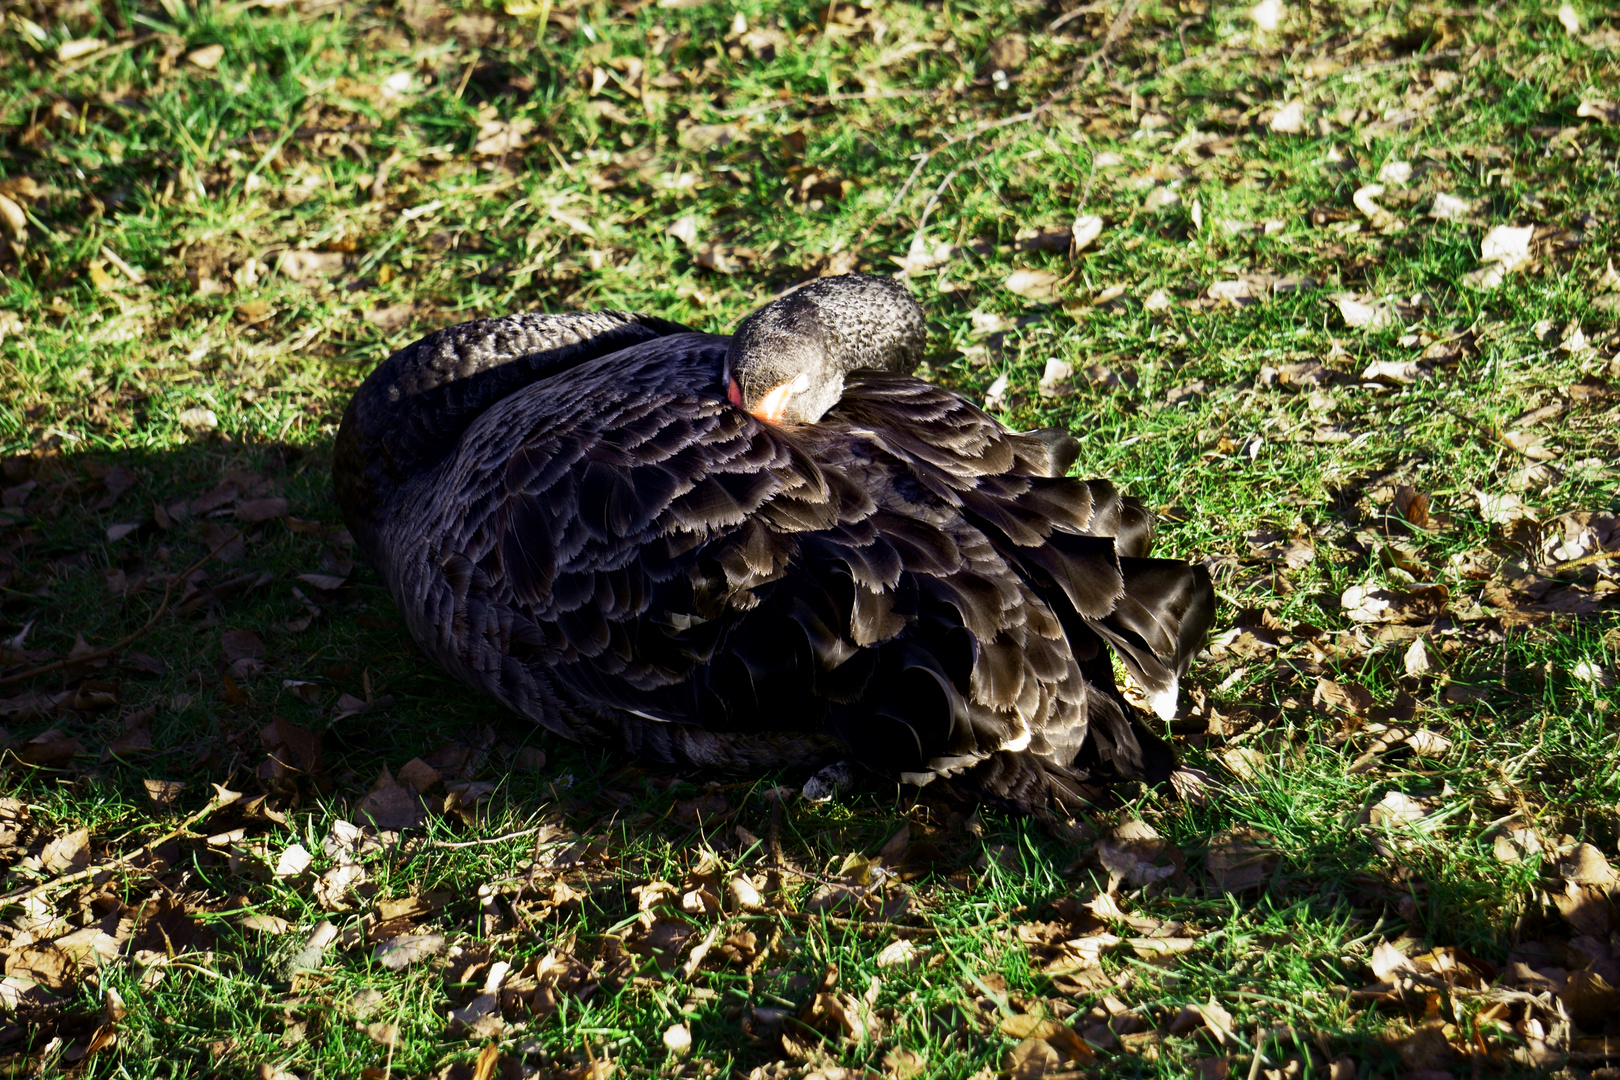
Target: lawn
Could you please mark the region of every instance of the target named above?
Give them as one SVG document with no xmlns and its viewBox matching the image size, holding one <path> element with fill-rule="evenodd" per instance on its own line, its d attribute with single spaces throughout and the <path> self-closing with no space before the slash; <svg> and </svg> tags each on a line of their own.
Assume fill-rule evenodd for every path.
<svg viewBox="0 0 1620 1080">
<path fill-rule="evenodd" d="M 1620 1076 L 1620 317 L 1620 17 L 1596 1 L 1552 6 L 1105 0 L 564 3 L 28 0 L 0 6 L 0 951 L 0 1066 L 8 1075 L 340 1077 L 1262 1077 Z M 1019 427 L 1063 425 L 1082 441 L 1081 475 L 1106 475 L 1160 513 L 1162 550 L 1209 565 L 1222 605 L 1170 731 L 1189 771 L 1177 789 L 1121 789 L 1118 805 L 1077 820 L 1024 820 L 865 780 L 829 803 L 799 798 L 805 775 L 688 775 L 556 741 L 441 675 L 418 654 L 376 575 L 356 559 L 331 497 L 329 449 L 348 394 L 386 353 L 439 326 L 507 311 L 629 308 L 717 331 L 802 279 L 850 270 L 903 274 L 931 318 L 927 374 Z"/>
</svg>

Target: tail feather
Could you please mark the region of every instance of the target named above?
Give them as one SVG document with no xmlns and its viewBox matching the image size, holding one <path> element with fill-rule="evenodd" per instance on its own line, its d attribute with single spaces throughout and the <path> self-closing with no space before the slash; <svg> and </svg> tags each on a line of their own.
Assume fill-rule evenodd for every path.
<svg viewBox="0 0 1620 1080">
<path fill-rule="evenodd" d="M 1110 615 L 1093 623 L 1098 632 L 1108 641 L 1161 716 L 1173 715 L 1179 681 L 1205 640 L 1213 620 L 1215 605 L 1213 586 L 1206 568 L 1174 560 L 1121 558 L 1120 567 L 1125 592 Z"/>
</svg>

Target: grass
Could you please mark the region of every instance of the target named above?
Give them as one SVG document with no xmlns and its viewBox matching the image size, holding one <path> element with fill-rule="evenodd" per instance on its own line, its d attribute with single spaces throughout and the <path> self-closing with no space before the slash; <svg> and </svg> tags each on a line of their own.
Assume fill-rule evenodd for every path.
<svg viewBox="0 0 1620 1080">
<path fill-rule="evenodd" d="M 0 45 L 0 190 L 18 212 L 0 223 L 0 440 L 7 488 L 0 535 L 1 677 L 128 635 L 157 610 L 169 576 L 240 531 L 141 639 L 113 659 L 4 686 L 4 890 L 16 894 L 81 865 L 130 860 L 28 907 L 8 898 L 0 1049 L 10 1069 L 93 1076 L 670 1075 L 978 1075 L 1076 1067 L 1021 1040 L 1046 1015 L 1104 1046 L 1088 1075 L 1246 1072 L 1351 1058 L 1362 1076 L 1482 1065 L 1505 1075 L 1602 1066 L 1615 1032 L 1590 1019 L 1535 1051 L 1534 1008 L 1450 989 L 1418 1004 L 1350 992 L 1376 979 L 1373 947 L 1457 948 L 1494 966 L 1595 930 L 1559 909 L 1561 860 L 1583 841 L 1614 859 L 1620 834 L 1619 632 L 1612 560 L 1555 575 L 1545 538 L 1565 513 L 1620 511 L 1614 256 L 1620 126 L 1603 120 L 1620 30 L 1601 5 L 1576 5 L 1574 34 L 1549 10 L 1513 1 L 1486 10 L 1348 3 L 1287 7 L 1269 32 L 1245 9 L 1191 0 L 1077 8 L 1000 2 L 558 6 L 543 28 L 527 6 L 36 3 L 7 9 Z M 979 399 L 1001 375 L 1010 424 L 1067 426 L 1083 443 L 1082 465 L 1163 510 L 1163 550 L 1211 562 L 1222 598 L 1218 632 L 1170 731 L 1214 786 L 1192 801 L 1149 790 L 1085 821 L 1043 826 L 869 785 L 831 805 L 778 797 L 804 777 L 678 776 L 548 740 L 421 662 L 374 574 L 352 566 L 330 492 L 327 453 L 347 396 L 375 361 L 434 326 L 519 309 L 638 308 L 719 332 L 784 287 L 829 268 L 884 271 L 946 245 L 908 275 L 932 322 L 928 376 Z M 466 801 L 356 857 L 365 880 L 325 907 L 316 880 L 345 864 L 322 846 L 380 776 L 426 756 Z M 1069 905 L 1107 888 L 1116 846 L 1173 874 L 1116 881 L 1120 908 L 1190 946 L 1164 960 L 1121 943 L 1089 983 L 1042 972 L 1061 941 L 1106 929 Z M 889 852 L 864 919 L 817 909 L 905 824 L 912 837 Z M 1494 289 L 1471 284 L 1492 227 L 1536 226 L 1526 258 Z M 680 899 L 745 871 L 768 887 L 761 911 L 683 912 Z M 1234 829 L 1264 843 L 1263 881 L 1228 894 L 1216 869 Z M 445 954 L 391 969 L 373 948 L 398 929 L 443 933 Z M 1105 219 L 1100 237 L 1079 255 L 1028 242 L 1085 214 Z M 1353 586 L 1392 590 L 1400 617 L 1355 622 L 1342 601 Z M 205 809 L 216 782 L 246 795 L 153 853 L 141 848 Z M 511 963 L 503 1019 L 476 1007 L 494 961 Z M 71 946 L 28 952 L 95 924 L 110 940 L 99 962 Z M 1390 303 L 1388 326 L 1351 327 L 1339 298 Z M 1226 1008 L 1229 1031 L 1174 1022 L 1189 1003 Z M 1050 271 L 1051 286 L 1025 297 L 1006 287 L 1014 270 Z M 45 845 L 83 829 L 89 846 L 58 866 Z M 1234 290 L 1256 274 L 1309 279 L 1310 288 Z M 1052 357 L 1073 366 L 1056 397 L 1036 390 Z M 575 958 L 549 999 L 535 961 Z M 323 919 L 341 934 L 325 952 L 299 956 Z M 1461 221 L 1428 216 L 1440 193 L 1470 204 Z M 879 954 L 903 938 L 921 962 L 879 967 Z M 314 855 L 307 871 L 273 873 L 292 844 Z M 172 805 L 154 805 L 146 780 L 184 782 Z M 241 502 L 277 496 L 288 508 L 258 520 Z M 1447 587 L 1437 607 L 1410 601 L 1415 582 Z M 644 885 L 679 886 L 641 920 Z M 672 933 L 681 948 L 661 964 L 648 935 Z M 680 1022 L 693 1045 L 673 1056 L 661 1035 Z M 1412 1032 L 1439 1023 L 1453 1057 Z M 390 924 L 383 902 L 423 900 Z M 1413 753 L 1419 728 L 1448 744 Z M 709 959 L 682 970 L 714 927 Z"/>
</svg>

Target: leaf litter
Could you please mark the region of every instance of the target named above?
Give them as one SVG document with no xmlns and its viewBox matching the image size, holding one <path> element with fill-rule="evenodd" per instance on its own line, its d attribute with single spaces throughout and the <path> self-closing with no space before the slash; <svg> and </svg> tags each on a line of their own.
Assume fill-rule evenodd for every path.
<svg viewBox="0 0 1620 1080">
<path fill-rule="evenodd" d="M 1346 999 L 1389 1020 L 1388 1050 L 1407 1070 L 1596 1060 L 1613 973 L 1612 834 L 1566 837 L 1513 775 L 1492 791 L 1445 791 L 1446 775 L 1526 688 L 1477 659 L 1613 607 L 1618 539 L 1578 461 L 1603 456 L 1616 343 L 1593 324 L 1550 327 L 1545 360 L 1586 366 L 1553 390 L 1581 408 L 1541 418 L 1503 336 L 1514 315 L 1487 307 L 1480 326 L 1442 325 L 1449 307 L 1376 282 L 1412 233 L 1468 245 L 1457 281 L 1507 295 L 1578 258 L 1577 223 L 1531 202 L 1508 210 L 1467 171 L 1504 168 L 1493 147 L 1369 153 L 1373 141 L 1424 130 L 1418 103 L 1451 100 L 1462 72 L 1395 54 L 1408 96 L 1371 110 L 1332 70 L 1387 63 L 1401 46 L 1377 32 L 1322 60 L 1288 99 L 1221 99 L 1206 118 L 1149 86 L 1089 108 L 1105 174 L 1147 146 L 1163 170 L 1132 198 L 1174 242 L 1253 245 L 1195 272 L 1167 261 L 1163 280 L 1111 280 L 1110 252 L 1142 237 L 1121 200 L 1071 190 L 1067 208 L 987 239 L 982 222 L 899 234 L 907 270 L 1002 321 L 994 407 L 1095 409 L 1104 392 L 1130 408 L 1167 401 L 1201 420 L 1276 405 L 1266 428 L 1211 437 L 1207 468 L 1256 468 L 1279 449 L 1349 447 L 1405 395 L 1459 389 L 1476 398 L 1484 362 L 1523 416 L 1472 414 L 1458 428 L 1514 465 L 1483 478 L 1380 474 L 1423 463 L 1354 461 L 1329 515 L 1282 502 L 1270 527 L 1202 541 L 1232 608 L 1174 730 L 1206 762 L 1214 808 L 1295 775 L 1313 730 L 1361 795 L 1366 818 L 1344 828 L 1377 856 L 1347 887 L 1366 931 L 1386 909 L 1417 929 L 1423 853 L 1477 799 L 1491 860 L 1535 875 L 1521 935 L 1498 970 L 1444 942 L 1449 926 L 1349 950 L 1345 973 L 1368 973 Z M 795 846 L 778 866 L 758 802 L 696 790 L 668 799 L 667 821 L 706 837 L 744 818 L 717 856 L 615 866 L 621 844 L 576 807 L 571 826 L 509 818 L 508 772 L 526 760 L 557 799 L 566 769 L 481 732 L 395 754 L 355 754 L 356 732 L 387 727 L 402 704 L 367 673 L 388 647 L 300 664 L 327 627 L 391 617 L 354 595 L 372 586 L 316 503 L 247 472 L 135 505 L 130 485 L 65 477 L 46 448 L 7 467 L 5 523 L 37 532 L 1 570 L 10 597 L 72 581 L 73 567 L 41 571 L 37 533 L 85 497 L 114 499 L 95 539 L 130 549 L 97 595 L 134 612 L 172 583 L 182 632 L 146 660 L 98 654 L 97 619 L 38 645 L 11 623 L 7 673 L 62 662 L 4 699 L 9 775 L 80 781 L 136 762 L 138 803 L 163 832 L 236 767 L 258 787 L 160 844 L 108 848 L 119 828 L 5 803 L 0 812 L 11 892 L 91 871 L 7 910 L 7 1006 L 46 1000 L 64 1060 L 107 1054 L 131 1036 L 108 980 L 120 969 L 147 985 L 229 975 L 236 945 L 207 930 L 227 919 L 290 948 L 287 981 L 320 998 L 319 982 L 398 955 L 401 972 L 442 974 L 434 1022 L 469 1045 L 454 1067 L 485 1080 L 521 1059 L 559 1075 L 605 1075 L 627 1051 L 593 1035 L 548 1058 L 523 1052 L 523 1038 L 616 993 L 651 1002 L 661 986 L 711 990 L 722 973 L 759 980 L 789 1004 L 754 993 L 736 1016 L 662 997 L 645 1043 L 699 1062 L 717 1038 L 747 1041 L 761 1077 L 785 1058 L 798 1075 L 920 1074 L 934 1063 L 903 1043 L 901 990 L 958 970 L 940 909 L 1020 867 L 1019 847 L 926 814 L 896 850 L 845 846 L 829 862 Z M 1066 869 L 1055 895 L 1033 892 L 992 929 L 1012 955 L 1029 957 L 1028 982 L 970 959 L 961 990 L 963 1036 L 983 1067 L 1044 1076 L 1120 1057 L 1184 1060 L 1205 1076 L 1246 1067 L 1259 1025 L 1285 1022 L 1248 998 L 1165 992 L 1159 974 L 1210 958 L 1222 939 L 1177 900 L 1217 892 L 1248 904 L 1312 872 L 1287 821 L 1195 829 L 1154 811 L 1064 826 Z M 408 215 L 406 246 L 509 273 L 557 246 L 561 293 L 612 267 L 613 215 L 538 192 L 524 257 L 497 268 L 461 218 L 434 175 L 502 184 L 515 166 L 550 169 L 559 134 L 521 104 L 523 74 L 472 69 L 460 149 L 379 146 L 330 95 L 260 174 L 214 162 L 174 176 L 175 199 L 234 180 L 291 208 L 337 189 L 331 156 L 355 161 L 356 230 L 173 256 L 98 241 L 76 267 L 102 304 L 147 302 L 169 277 L 250 343 L 289 308 L 268 284 L 349 302 L 346 333 L 392 333 L 448 305 L 396 292 L 415 270 L 385 256 L 367 268 L 372 215 Z M 1254 381 L 1066 352 L 1037 336 L 1060 317 L 1091 328 L 1141 313 L 1173 340 L 1189 315 L 1232 321 L 1305 299 L 1356 333 L 1269 358 Z M 1331 218 L 1308 228 L 1305 259 L 1266 247 L 1296 227 L 1208 225 L 1281 220 L 1273 207 L 1220 210 L 1206 171 L 1254 151 L 1254 136 L 1323 153 L 1347 176 Z M 703 66 L 663 74 L 653 51 L 580 60 L 581 99 L 606 129 L 719 76 Z M 696 204 L 673 202 L 671 234 L 706 281 L 741 281 L 776 255 Z M 60 259 L 63 198 L 25 176 L 0 181 L 0 237 L 11 260 Z M 400 885 L 389 863 L 505 832 L 512 860 L 450 898 Z M 739 55 L 914 32 L 878 10 L 836 4 L 814 30 L 772 21 L 732 32 Z M 691 160 L 664 171 L 628 148 L 616 160 L 562 157 L 592 187 L 691 193 L 708 180 Z M 492 53 L 533 42 L 534 26 L 428 7 L 402 14 L 425 38 L 462 36 Z M 1043 77 L 1056 30 L 975 43 L 988 90 Z M 230 49 L 154 40 L 125 50 L 163 80 L 234 78 Z M 95 63 L 129 40 L 67 16 L 34 39 L 49 64 Z M 1228 46 L 1256 65 L 1320 16 L 1268 1 Z M 863 177 L 827 162 L 789 178 L 787 205 L 815 214 L 862 195 Z M 754 123 L 701 113 L 669 140 L 693 156 L 739 154 L 762 137 Z M 1614 649 L 1598 638 L 1534 689 L 1601 703 Z M 198 448 L 239 434 L 234 405 L 198 396 L 164 412 Z M 1568 96 L 1582 135 L 1530 134 L 1552 154 L 1595 149 L 1615 109 L 1583 86 Z M 64 291 L 33 311 L 0 315 L 7 343 L 46 339 L 80 300 Z M 379 111 L 410 108 L 425 67 L 394 88 L 380 73 L 341 91 Z M 829 980 L 816 926 L 867 941 L 879 979 L 861 978 L 846 951 Z M 26 145 L 64 145 L 104 105 L 86 99 L 84 119 L 43 116 Z M 153 550 L 194 535 L 219 555 L 195 575 Z M 194 861 L 274 911 L 248 914 L 186 873 Z M 106 994 L 107 1011 L 73 1029 L 59 1000 L 82 987 Z M 207 707 L 219 729 L 176 752 L 174 716 Z M 1061 30 L 1100 42 L 1115 14 L 1078 12 Z M 1603 33 L 1572 9 L 1556 18 L 1573 42 Z M 186 899 L 179 908 L 116 888 L 121 877 Z M 1277 287 L 1287 271 L 1308 271 L 1322 292 Z M 683 296 L 699 312 L 728 286 L 706 285 Z M 1130 35 L 1174 32 L 1121 13 Z M 1472 1033 L 1456 1027 L 1458 1001 L 1482 1017 Z M 310 538 L 293 565 L 267 552 Z M 584 13 L 541 11 L 571 31 Z M 268 622 L 252 605 L 285 603 Z"/>
</svg>

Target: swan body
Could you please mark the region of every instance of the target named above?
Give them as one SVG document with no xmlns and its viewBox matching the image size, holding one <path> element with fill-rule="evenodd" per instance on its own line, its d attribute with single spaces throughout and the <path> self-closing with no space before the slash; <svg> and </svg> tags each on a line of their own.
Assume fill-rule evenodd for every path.
<svg viewBox="0 0 1620 1080">
<path fill-rule="evenodd" d="M 1178 680 L 1205 637 L 1214 605 L 1208 574 L 1183 562 L 1151 559 L 1152 517 L 1105 481 L 1067 479 L 1078 445 L 1063 432 L 1016 433 L 953 393 L 909 376 L 921 355 L 922 313 L 896 281 L 853 275 L 821 281 L 754 313 L 728 338 L 625 312 L 512 316 L 447 327 L 392 355 L 364 383 L 347 409 L 334 451 L 337 498 L 359 547 L 383 577 L 419 646 L 450 673 L 562 736 L 672 762 L 743 770 L 853 758 L 883 775 L 919 784 L 943 778 L 967 791 L 1025 809 L 1078 804 L 1109 777 L 1164 779 L 1174 758 L 1115 688 L 1110 650 L 1163 711 L 1173 711 Z"/>
</svg>

